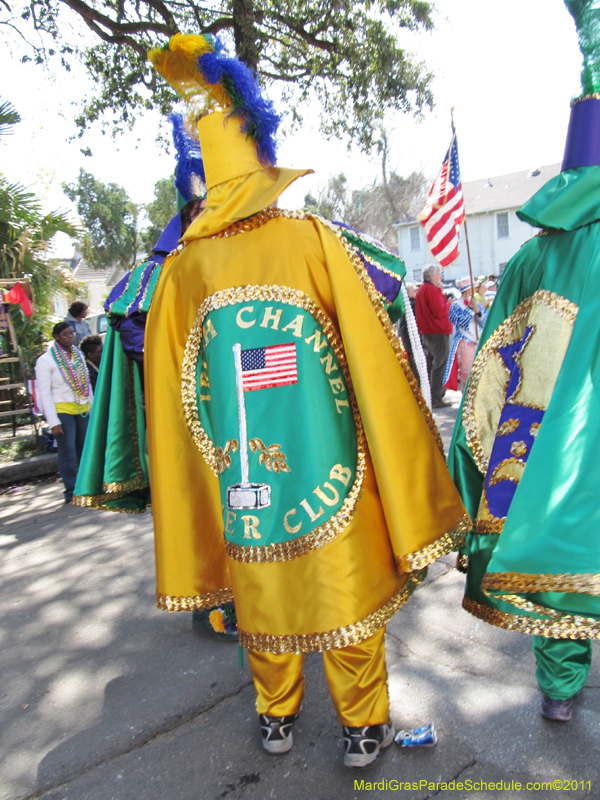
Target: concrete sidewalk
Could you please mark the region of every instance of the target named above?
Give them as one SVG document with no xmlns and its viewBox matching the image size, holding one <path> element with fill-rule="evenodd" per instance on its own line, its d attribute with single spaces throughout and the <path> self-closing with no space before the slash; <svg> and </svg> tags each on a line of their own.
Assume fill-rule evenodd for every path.
<svg viewBox="0 0 600 800">
<path fill-rule="evenodd" d="M 393 745 L 370 770 L 351 772 L 343 768 L 340 733 L 327 692 L 320 655 L 309 655 L 306 662 L 307 696 L 291 753 L 276 758 L 262 752 L 249 670 L 237 666 L 237 648 L 191 630 L 191 614 L 168 614 L 155 610 L 152 515 L 128 516 L 64 506 L 58 481 L 0 496 L 0 753 L 0 799 L 89 800 L 333 800 L 364 797 L 455 800 L 459 798 L 600 797 L 600 667 L 596 662 L 569 726 L 541 720 L 529 637 L 488 627 L 460 609 L 464 577 L 452 569 L 452 556 L 432 566 L 427 581 L 388 626 L 387 648 L 393 719 L 397 727 L 414 727 L 435 720 L 440 742 L 435 749 L 405 752 Z M 576 780 L 586 782 L 575 791 L 445 791 L 428 784 L 419 789 L 359 789 L 361 780 L 369 782 L 509 781 Z M 447 441 L 455 410 L 435 412 Z"/>
</svg>

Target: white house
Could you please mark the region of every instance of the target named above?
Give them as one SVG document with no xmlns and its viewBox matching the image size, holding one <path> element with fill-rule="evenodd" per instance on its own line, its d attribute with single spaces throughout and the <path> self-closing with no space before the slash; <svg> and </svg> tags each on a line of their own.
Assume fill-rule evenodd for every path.
<svg viewBox="0 0 600 800">
<path fill-rule="evenodd" d="M 527 171 L 464 183 L 462 187 L 466 213 L 472 267 L 474 276 L 491 274 L 500 275 L 511 257 L 515 254 L 522 244 L 533 236 L 537 230 L 520 220 L 515 212 L 550 179 L 560 173 L 561 164 L 555 164 Z M 399 254 L 406 264 L 408 281 L 421 281 L 423 268 L 430 263 L 437 263 L 431 254 L 421 226 L 413 216 L 396 222 Z M 464 224 L 460 233 L 459 255 L 455 262 L 444 269 L 444 280 L 457 280 L 469 274 Z"/>
<path fill-rule="evenodd" d="M 94 269 L 76 250 L 72 258 L 62 260 L 61 266 L 73 276 L 74 280 L 81 284 L 79 289 L 60 292 L 53 297 L 53 306 L 54 316 L 60 319 L 65 317 L 71 304 L 75 300 L 81 300 L 88 303 L 90 307 L 89 316 L 103 312 L 104 301 L 113 287 L 128 272 L 119 266 L 101 269 Z"/>
</svg>

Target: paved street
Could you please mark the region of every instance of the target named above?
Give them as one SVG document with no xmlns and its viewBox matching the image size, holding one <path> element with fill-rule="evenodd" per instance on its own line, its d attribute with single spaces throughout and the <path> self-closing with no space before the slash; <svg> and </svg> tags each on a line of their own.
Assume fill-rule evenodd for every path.
<svg viewBox="0 0 600 800">
<path fill-rule="evenodd" d="M 464 577 L 453 569 L 450 555 L 430 568 L 429 578 L 388 626 L 387 645 L 392 714 L 396 727 L 415 727 L 434 720 L 440 740 L 435 749 L 406 752 L 393 745 L 370 770 L 351 772 L 343 768 L 340 733 L 326 689 L 320 655 L 307 657 L 307 696 L 291 753 L 276 758 L 262 752 L 249 670 L 238 668 L 237 648 L 191 630 L 191 615 L 159 612 L 154 605 L 152 515 L 129 516 L 62 506 L 61 484 L 53 482 L 0 495 L 0 800 L 37 797 L 46 800 L 339 800 L 362 797 L 455 800 L 459 798 L 600 797 L 600 663 L 597 659 L 569 726 L 541 720 L 529 638 L 486 626 L 460 609 Z M 587 783 L 575 791 L 446 791 L 430 785 L 417 789 L 358 789 L 354 782 L 370 782 L 527 781 L 576 779 Z M 451 432 L 455 409 L 445 409 L 436 414 L 446 443 Z"/>
</svg>

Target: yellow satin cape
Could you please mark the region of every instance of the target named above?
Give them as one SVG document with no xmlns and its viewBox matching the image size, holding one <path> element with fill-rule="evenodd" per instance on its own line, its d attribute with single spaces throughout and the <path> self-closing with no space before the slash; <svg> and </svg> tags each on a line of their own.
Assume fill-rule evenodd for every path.
<svg viewBox="0 0 600 800">
<path fill-rule="evenodd" d="M 470 522 L 445 465 L 435 425 L 417 390 L 409 384 L 402 350 L 370 279 L 348 244 L 323 221 L 298 213 L 269 211 L 231 227 L 217 238 L 193 238 L 165 263 L 146 325 L 146 384 L 148 436 L 155 529 L 158 607 L 172 611 L 206 608 L 235 596 L 241 642 L 252 649 L 273 652 L 303 652 L 338 648 L 367 639 L 403 605 L 423 577 L 426 564 L 461 545 Z M 248 284 L 289 286 L 302 291 L 328 315 L 343 342 L 368 445 L 364 487 L 353 518 L 333 542 L 284 563 L 244 563 L 230 559 L 225 552 L 219 483 L 191 438 L 182 409 L 181 368 L 185 346 L 200 304 L 214 292 Z"/>
</svg>

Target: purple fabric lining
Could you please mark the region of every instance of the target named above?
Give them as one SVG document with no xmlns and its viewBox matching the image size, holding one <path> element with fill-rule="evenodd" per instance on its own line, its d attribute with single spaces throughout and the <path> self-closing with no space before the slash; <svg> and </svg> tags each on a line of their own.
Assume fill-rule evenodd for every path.
<svg viewBox="0 0 600 800">
<path fill-rule="evenodd" d="M 162 253 L 166 255 L 176 248 L 182 235 L 180 214 L 178 212 L 168 224 L 160 236 L 151 253 Z"/>
<path fill-rule="evenodd" d="M 392 303 L 396 298 L 400 290 L 401 283 L 400 279 L 395 278 L 388 274 L 378 269 L 366 260 L 359 251 L 357 251 L 365 268 L 367 271 L 377 290 L 388 302 Z"/>
<path fill-rule="evenodd" d="M 137 313 L 125 318 L 121 317 L 114 326 L 120 334 L 122 348 L 127 356 L 143 365 L 144 353 L 145 328 L 147 315 Z"/>
<path fill-rule="evenodd" d="M 388 302 L 392 303 L 396 298 L 400 290 L 401 282 L 400 278 L 396 278 L 376 268 L 365 259 L 360 251 L 354 247 L 377 290 Z M 334 221 L 333 224 L 358 235 L 361 235 L 358 231 L 348 224 L 338 221 Z"/>
</svg>

